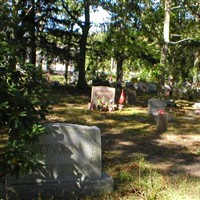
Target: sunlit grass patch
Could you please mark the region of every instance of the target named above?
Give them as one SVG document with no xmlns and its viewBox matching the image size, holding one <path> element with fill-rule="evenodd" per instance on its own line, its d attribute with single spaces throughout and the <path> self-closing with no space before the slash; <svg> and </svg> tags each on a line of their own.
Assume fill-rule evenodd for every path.
<svg viewBox="0 0 200 200">
<path fill-rule="evenodd" d="M 48 121 L 54 121 L 72 123 L 100 127 L 102 138 L 102 166 L 104 171 L 114 178 L 115 185 L 114 192 L 108 195 L 101 195 L 98 199 L 142 200 L 140 199 L 151 200 L 177 200 L 182 199 L 186 200 L 193 199 L 198 200 L 200 180 L 189 178 L 189 176 L 182 177 L 177 174 L 171 175 L 169 172 L 171 168 L 171 163 L 176 155 L 183 155 L 188 158 L 192 155 L 200 155 L 200 151 L 198 147 L 198 143 L 193 143 L 193 149 L 191 143 L 188 147 L 184 140 L 186 138 L 175 138 L 184 136 L 186 132 L 192 143 L 192 135 L 199 136 L 199 117 L 193 114 L 189 108 L 191 104 L 185 101 L 178 107 L 169 109 L 171 119 L 168 124 L 168 128 L 167 132 L 160 135 L 156 133 L 156 119 L 147 113 L 147 101 L 148 97 L 144 97 L 143 106 L 131 106 L 125 105 L 122 111 L 117 110 L 113 112 L 107 112 L 96 110 L 89 110 L 88 105 L 91 96 L 65 91 L 59 93 L 55 93 L 55 102 L 48 117 Z M 159 160 L 156 165 L 146 161 L 148 157 Z M 174 135 L 174 139 L 170 140 L 170 135 Z M 192 187 L 193 193 L 188 189 Z M 170 142 L 174 142 L 172 145 Z"/>
<path fill-rule="evenodd" d="M 199 200 L 200 198 L 200 185 L 199 180 L 198 178 L 194 178 L 183 175 L 176 175 L 178 176 L 171 177 L 167 177 L 169 187 L 166 188 L 167 191 L 171 200 Z"/>
<path fill-rule="evenodd" d="M 51 74 L 50 76 L 50 80 L 51 82 L 55 81 L 59 81 L 60 84 L 65 84 L 65 80 L 64 75 L 56 74 Z"/>
</svg>

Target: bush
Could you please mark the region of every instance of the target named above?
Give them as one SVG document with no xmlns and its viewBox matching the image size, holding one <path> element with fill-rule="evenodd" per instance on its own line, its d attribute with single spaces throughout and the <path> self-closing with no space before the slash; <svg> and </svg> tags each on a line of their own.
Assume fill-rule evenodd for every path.
<svg viewBox="0 0 200 200">
<path fill-rule="evenodd" d="M 2 149 L 0 155 L 0 173 L 3 174 L 19 175 L 25 173 L 30 170 L 37 170 L 39 163 L 36 155 L 29 151 L 27 147 L 30 144 L 37 142 L 39 136 L 44 133 L 44 129 L 42 125 L 42 120 L 45 119 L 45 115 L 47 114 L 49 102 L 48 97 L 48 90 L 47 83 L 45 79 L 42 75 L 39 69 L 32 65 L 28 64 L 29 65 L 24 66 L 14 69 L 9 66 L 0 66 L 0 135 L 3 135 L 7 137 L 6 143 Z"/>
</svg>

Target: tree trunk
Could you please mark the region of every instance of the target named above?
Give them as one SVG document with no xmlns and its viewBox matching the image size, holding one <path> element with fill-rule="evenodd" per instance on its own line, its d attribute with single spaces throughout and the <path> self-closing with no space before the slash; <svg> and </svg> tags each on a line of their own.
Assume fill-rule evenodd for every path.
<svg viewBox="0 0 200 200">
<path fill-rule="evenodd" d="M 83 33 L 81 37 L 80 44 L 80 50 L 78 62 L 78 66 L 79 74 L 77 87 L 79 88 L 83 88 L 87 87 L 87 84 L 85 76 L 86 75 L 85 68 L 86 51 L 87 37 L 87 32 L 83 30 Z"/>
<path fill-rule="evenodd" d="M 160 67 L 161 67 L 159 79 L 159 84 L 160 90 L 164 84 L 164 78 L 165 72 L 164 70 L 166 69 L 166 65 L 168 50 L 169 39 L 170 19 L 170 10 L 171 0 L 165 0 L 165 8 L 164 25 L 163 32 L 164 42 L 163 46 L 161 50 L 161 52 Z"/>
<path fill-rule="evenodd" d="M 65 64 L 65 71 L 64 76 L 66 84 L 67 86 L 68 80 L 67 82 L 68 78 L 68 69 L 69 61 L 66 61 Z"/>
<path fill-rule="evenodd" d="M 35 32 L 35 0 L 31 0 L 32 9 L 31 10 L 31 17 L 30 32 L 30 63 L 34 65 L 36 65 L 36 50 L 35 39 L 36 41 Z"/>
<path fill-rule="evenodd" d="M 198 76 L 200 67 L 200 53 L 198 50 L 195 54 L 194 66 L 193 69 L 194 69 L 193 82 L 194 83 L 196 84 L 199 80 Z"/>
<path fill-rule="evenodd" d="M 80 88 L 86 88 L 87 86 L 86 78 L 85 75 L 86 75 L 85 66 L 86 54 L 87 40 L 90 27 L 90 5 L 88 0 L 87 0 L 84 2 L 85 16 L 85 21 L 84 25 L 81 25 L 82 31 L 82 33 L 80 41 L 80 50 L 78 62 L 79 75 L 78 80 L 77 87 Z"/>
<path fill-rule="evenodd" d="M 117 60 L 117 71 L 116 69 L 117 76 L 117 80 L 115 81 L 122 81 L 123 79 L 123 64 L 124 58 L 123 58 L 119 56 L 116 60 Z"/>
</svg>

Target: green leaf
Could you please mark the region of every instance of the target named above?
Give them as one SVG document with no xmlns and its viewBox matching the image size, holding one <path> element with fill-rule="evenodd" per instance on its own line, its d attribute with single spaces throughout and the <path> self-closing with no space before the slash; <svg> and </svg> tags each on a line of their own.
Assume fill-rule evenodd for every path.
<svg viewBox="0 0 200 200">
<path fill-rule="evenodd" d="M 27 115 L 26 111 L 21 111 L 23 112 L 20 112 L 19 116 L 23 117 L 27 116 Z"/>
</svg>

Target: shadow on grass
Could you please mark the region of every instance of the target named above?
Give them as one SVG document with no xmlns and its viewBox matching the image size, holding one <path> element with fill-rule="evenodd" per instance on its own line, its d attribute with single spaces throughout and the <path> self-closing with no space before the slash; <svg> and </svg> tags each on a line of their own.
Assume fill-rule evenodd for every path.
<svg viewBox="0 0 200 200">
<path fill-rule="evenodd" d="M 200 155 L 190 151 L 190 147 L 181 143 L 175 139 L 171 143 L 164 138 L 165 135 L 179 135 L 184 136 L 185 134 L 190 135 L 200 135 L 199 124 L 199 117 L 194 115 L 188 115 L 188 110 L 181 108 L 172 108 L 170 112 L 172 119 L 168 127 L 168 131 L 163 134 L 156 134 L 156 122 L 153 117 L 149 116 L 147 112 L 147 107 L 148 97 L 139 97 L 137 105 L 134 107 L 125 107 L 124 112 L 116 111 L 112 113 L 108 112 L 92 111 L 87 109 L 87 104 L 90 100 L 90 91 L 88 90 L 85 95 L 83 91 L 76 91 L 73 87 L 68 90 L 67 88 L 54 92 L 54 97 L 56 100 L 50 113 L 49 121 L 72 123 L 99 127 L 101 129 L 102 137 L 103 167 L 106 168 L 114 168 L 113 169 L 119 165 L 129 164 L 136 160 L 135 154 L 140 154 L 144 156 L 145 160 L 149 162 L 151 166 L 165 174 L 171 175 L 181 173 L 187 174 L 193 177 L 200 177 L 200 166 L 197 165 L 200 160 Z M 164 139 L 166 143 L 162 143 Z M 178 139 L 183 139 L 179 137 Z"/>
<path fill-rule="evenodd" d="M 182 173 L 195 177 L 200 177 L 200 167 L 198 164 L 200 160 L 200 156 L 190 151 L 187 145 L 183 145 L 175 141 L 171 143 L 167 142 L 163 143 L 159 142 L 163 140 L 163 135 L 170 134 L 174 135 L 183 133 L 183 139 L 185 134 L 199 135 L 199 129 L 193 121 L 186 121 L 181 119 L 169 124 L 169 127 L 172 127 L 172 132 L 170 129 L 167 133 L 161 134 L 157 134 L 155 128 L 155 123 L 148 117 L 137 115 L 138 119 L 136 121 L 133 117 L 132 127 L 122 129 L 116 134 L 111 133 L 107 130 L 102 136 L 102 142 L 103 150 L 106 156 L 103 157 L 105 164 L 112 163 L 112 165 L 119 164 L 126 164 L 135 160 L 135 155 L 140 154 L 144 156 L 145 160 L 151 164 L 153 168 L 158 170 L 166 174 L 170 175 Z M 200 139 L 198 144 L 198 141 L 195 145 L 200 145 Z M 114 156 L 109 156 L 109 152 L 113 155 Z M 141 117 L 143 120 L 143 122 L 140 121 Z M 173 131 L 174 128 L 177 131 Z"/>
</svg>

